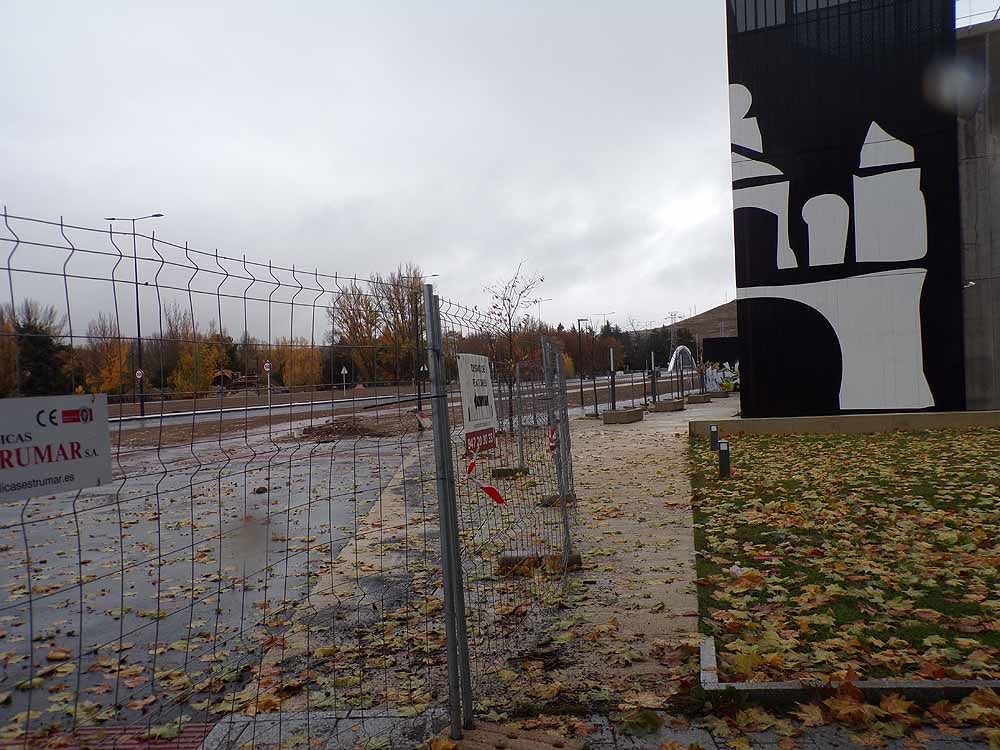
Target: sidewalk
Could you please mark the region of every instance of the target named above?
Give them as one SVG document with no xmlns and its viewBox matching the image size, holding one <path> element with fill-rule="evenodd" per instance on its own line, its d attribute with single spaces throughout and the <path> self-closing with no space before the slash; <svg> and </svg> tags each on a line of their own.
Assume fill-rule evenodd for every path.
<svg viewBox="0 0 1000 750">
<path fill-rule="evenodd" d="M 711 737 L 705 730 L 691 730 L 683 719 L 669 722 L 672 726 L 636 742 L 621 735 L 621 730 L 639 729 L 645 721 L 661 722 L 656 711 L 665 712 L 672 698 L 688 691 L 697 681 L 698 628 L 691 489 L 687 468 L 687 421 L 692 418 L 732 417 L 739 409 L 739 399 L 733 398 L 691 407 L 685 412 L 648 414 L 643 422 L 622 426 L 606 426 L 594 419 L 572 419 L 574 466 L 578 500 L 574 525 L 574 548 L 582 554 L 584 565 L 566 595 L 566 610 L 550 635 L 559 657 L 552 668 L 511 676 L 511 693 L 558 697 L 539 707 L 541 716 L 524 722 L 525 728 L 561 728 L 570 733 L 587 736 L 588 748 L 657 747 L 668 741 L 713 747 Z M 625 721 L 609 721 L 609 715 L 625 714 Z M 545 716 L 546 710 L 563 717 Z"/>
</svg>

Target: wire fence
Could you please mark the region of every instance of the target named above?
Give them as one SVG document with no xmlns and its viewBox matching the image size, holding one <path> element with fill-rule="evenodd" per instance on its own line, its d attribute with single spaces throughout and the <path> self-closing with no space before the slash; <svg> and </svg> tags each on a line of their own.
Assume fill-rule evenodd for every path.
<svg viewBox="0 0 1000 750">
<path fill-rule="evenodd" d="M 132 746 L 139 740 L 206 748 L 413 747 L 451 720 L 453 733 L 469 722 L 475 698 L 494 689 L 493 664 L 516 654 L 531 618 L 538 617 L 565 569 L 571 480 L 564 382 L 549 344 L 504 357 L 499 326 L 484 314 L 436 298 L 413 266 L 363 279 L 258 262 L 164 241 L 154 234 L 101 230 L 5 214 L 2 257 L 7 290 L 0 308 L 0 398 L 45 400 L 58 395 L 108 399 L 111 482 L 57 494 L 7 492 L 6 473 L 38 458 L 39 433 L 6 423 L 0 443 L 0 666 L 0 742 L 9 747 Z M 498 415 L 496 447 L 467 456 L 456 358 L 459 353 L 480 353 L 492 361 Z"/>
</svg>

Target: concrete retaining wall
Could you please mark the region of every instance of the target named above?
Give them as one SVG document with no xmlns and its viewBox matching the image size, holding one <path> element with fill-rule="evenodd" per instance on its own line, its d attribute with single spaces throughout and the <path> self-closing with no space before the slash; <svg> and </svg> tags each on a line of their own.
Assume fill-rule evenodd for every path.
<svg viewBox="0 0 1000 750">
<path fill-rule="evenodd" d="M 967 409 L 1000 409 L 1000 209 L 1000 89 L 995 82 L 1000 81 L 1000 54 L 991 51 L 993 47 L 1000 48 L 1000 21 L 974 25 L 958 31 L 958 49 L 961 57 L 980 69 L 989 85 L 984 86 L 981 98 L 958 116 L 959 165 L 962 226 L 962 260 L 964 284 L 974 284 L 963 289 L 965 367 Z"/>
<path fill-rule="evenodd" d="M 649 404 L 648 408 L 650 412 L 658 413 L 665 412 L 673 412 L 685 410 L 685 399 L 668 399 Z"/>
</svg>

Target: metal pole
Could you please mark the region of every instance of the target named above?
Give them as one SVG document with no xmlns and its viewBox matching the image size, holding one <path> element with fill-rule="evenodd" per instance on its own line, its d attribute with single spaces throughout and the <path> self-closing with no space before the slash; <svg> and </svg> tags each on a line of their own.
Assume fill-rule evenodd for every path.
<svg viewBox="0 0 1000 750">
<path fill-rule="evenodd" d="M 417 409 L 418 413 L 423 411 L 422 406 L 422 366 L 420 363 L 421 358 L 419 354 L 420 344 L 420 331 L 418 313 L 418 300 L 416 292 L 413 296 L 414 343 L 413 375 L 416 382 L 417 398 Z"/>
<path fill-rule="evenodd" d="M 578 339 L 578 344 L 579 362 L 577 366 L 577 375 L 579 379 L 580 399 L 581 414 L 585 416 L 585 404 L 583 374 L 583 369 L 582 365 L 583 361 L 582 352 L 582 321 L 587 319 L 577 319 Z"/>
<path fill-rule="evenodd" d="M 137 259 L 136 219 L 132 219 L 133 250 L 134 270 L 137 335 L 137 350 L 138 370 L 144 370 L 143 365 L 143 353 L 141 327 L 138 270 Z M 140 377 L 138 382 L 139 392 L 139 396 L 140 416 L 145 416 L 144 391 L 144 378 Z"/>
<path fill-rule="evenodd" d="M 658 394 L 657 393 L 657 374 L 655 360 L 655 352 L 651 352 L 651 382 L 650 382 L 652 402 L 657 403 Z"/>
<path fill-rule="evenodd" d="M 526 469 L 524 446 L 524 433 L 522 409 L 523 403 L 521 367 L 521 362 L 517 362 L 515 369 L 515 383 L 517 403 L 516 408 L 517 430 L 517 440 L 519 459 L 519 469 Z"/>
<path fill-rule="evenodd" d="M 599 416 L 598 402 L 598 394 L 596 382 L 596 374 L 592 369 L 592 380 L 594 399 L 594 416 L 597 417 Z"/>
<path fill-rule="evenodd" d="M 552 344 L 546 341 L 543 347 L 543 367 L 547 394 L 548 416 L 548 422 L 550 429 L 555 428 L 559 437 L 559 442 L 563 443 L 562 429 L 559 420 L 556 404 L 557 390 L 556 380 L 557 370 Z M 563 530 L 561 569 L 567 571 L 572 550 L 570 535 L 566 476 L 561 446 L 554 453 Z"/>
<path fill-rule="evenodd" d="M 428 284 L 424 286 L 424 296 L 430 381 L 432 388 L 431 396 L 436 478 L 439 512 L 441 553 L 445 603 L 444 607 L 448 666 L 449 710 L 451 722 L 451 739 L 462 739 L 462 727 L 472 728 L 471 672 L 469 667 L 461 561 L 458 545 L 457 514 L 455 510 L 454 477 L 450 430 L 448 422 L 448 397 L 443 358 L 443 347 L 438 300 L 433 294 L 433 286 Z"/>
<path fill-rule="evenodd" d="M 611 398 L 611 412 L 618 408 L 618 394 L 615 388 L 615 349 L 613 346 L 608 348 L 611 353 L 611 378 L 608 382 L 608 394 Z"/>
<path fill-rule="evenodd" d="M 570 428 L 568 411 L 566 379 L 562 357 L 560 355 L 557 360 L 557 383 L 559 399 L 560 426 L 562 433 L 559 446 L 562 453 L 566 487 L 569 499 L 575 501 L 575 484 L 571 448 Z M 568 527 L 568 515 L 566 521 Z"/>
</svg>

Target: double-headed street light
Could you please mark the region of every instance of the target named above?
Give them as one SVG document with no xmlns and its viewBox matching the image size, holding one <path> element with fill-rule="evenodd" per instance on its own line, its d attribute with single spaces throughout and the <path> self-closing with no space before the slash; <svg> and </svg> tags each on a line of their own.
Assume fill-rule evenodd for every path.
<svg viewBox="0 0 1000 750">
<path fill-rule="evenodd" d="M 145 417 L 144 392 L 144 378 L 139 293 L 137 257 L 136 222 L 141 220 L 164 217 L 161 212 L 138 217 L 105 217 L 106 221 L 112 222 L 117 221 L 130 221 L 132 225 L 134 271 L 135 281 L 136 320 L 137 328 L 137 349 L 138 369 L 143 375 L 136 373 L 139 387 L 139 396 L 140 416 Z"/>
</svg>

